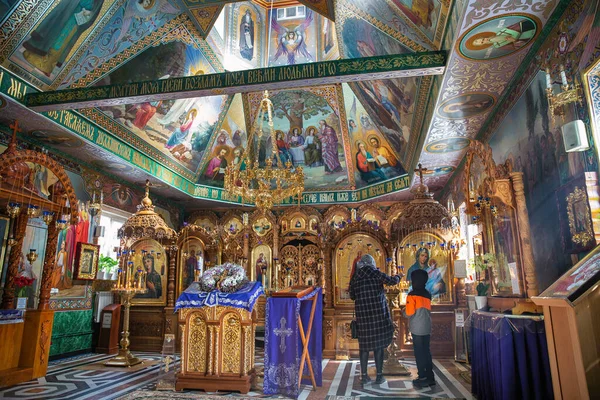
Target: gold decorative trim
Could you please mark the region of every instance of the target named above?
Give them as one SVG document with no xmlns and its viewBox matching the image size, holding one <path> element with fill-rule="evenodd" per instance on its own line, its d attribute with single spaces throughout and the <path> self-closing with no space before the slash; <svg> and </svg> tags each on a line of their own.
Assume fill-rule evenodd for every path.
<svg viewBox="0 0 600 400">
<path fill-rule="evenodd" d="M 569 227 L 571 235 L 571 239 L 573 243 L 585 246 L 595 239 L 589 219 L 590 209 L 587 199 L 587 195 L 585 190 L 576 186 L 574 191 L 566 197 Z M 575 204 L 581 202 L 584 206 L 584 210 L 583 210 L 585 218 L 585 231 L 578 231 L 576 224 L 577 223 L 575 214 Z"/>
</svg>

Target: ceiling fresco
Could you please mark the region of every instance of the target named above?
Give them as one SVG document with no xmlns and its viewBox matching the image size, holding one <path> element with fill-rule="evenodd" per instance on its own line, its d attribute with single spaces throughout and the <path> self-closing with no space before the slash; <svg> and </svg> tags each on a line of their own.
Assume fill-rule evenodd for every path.
<svg viewBox="0 0 600 400">
<path fill-rule="evenodd" d="M 266 1 L 164 0 L 143 3 L 136 0 L 38 0 L 0 0 L 0 89 L 3 71 L 28 83 L 30 92 L 97 87 L 211 74 L 343 59 L 360 59 L 376 56 L 407 55 L 449 49 L 445 76 L 428 75 L 374 80 L 360 78 L 348 83 L 337 83 L 271 91 L 278 141 L 262 143 L 266 155 L 277 145 L 294 164 L 305 166 L 307 195 L 302 201 L 330 202 L 405 198 L 409 181 L 404 179 L 419 161 L 428 168 L 424 180 L 439 191 L 457 168 L 471 140 L 476 137 L 498 104 L 521 62 L 544 35 L 544 28 L 560 0 L 527 3 L 436 0 L 309 0 L 298 2 L 287 0 Z M 232 95 L 214 88 L 211 96 L 113 105 L 70 112 L 46 112 L 28 120 L 30 139 L 75 159 L 90 153 L 93 167 L 130 181 L 142 181 L 150 174 L 170 186 L 156 190 L 172 191 L 176 200 L 193 197 L 224 202 L 236 202 L 225 195 L 218 165 L 234 163 L 243 154 L 249 127 L 253 125 L 262 90 Z M 18 106 L 26 92 L 11 96 L 7 85 L 0 122 L 8 126 L 11 116 L 26 116 L 27 110 Z M 90 124 L 95 135 L 69 134 L 74 119 Z M 323 197 L 324 192 L 347 193 L 340 197 Z M 121 155 L 113 149 L 126 148 Z"/>
<path fill-rule="evenodd" d="M 458 167 L 463 158 L 470 141 L 477 136 L 491 114 L 512 79 L 517 69 L 526 58 L 558 4 L 558 0 L 525 4 L 503 3 L 485 3 L 470 1 L 466 6 L 464 15 L 455 27 L 456 31 L 456 39 L 450 55 L 435 109 L 426 136 L 424 146 L 418 161 L 433 171 L 443 167 Z M 427 184 L 439 190 L 443 188 L 452 174 L 448 173 L 443 175 L 427 175 L 423 178 Z"/>
</svg>

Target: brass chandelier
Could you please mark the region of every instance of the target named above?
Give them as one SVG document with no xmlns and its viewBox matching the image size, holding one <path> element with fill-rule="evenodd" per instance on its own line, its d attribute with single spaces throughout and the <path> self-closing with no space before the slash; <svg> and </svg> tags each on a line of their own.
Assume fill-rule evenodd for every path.
<svg viewBox="0 0 600 400">
<path fill-rule="evenodd" d="M 267 210 L 289 198 L 296 196 L 299 202 L 304 189 L 304 173 L 302 167 L 298 166 L 294 168 L 290 159 L 286 163 L 282 162 L 278 149 L 276 135 L 273 122 L 273 105 L 269 98 L 269 92 L 265 91 L 259 107 L 259 112 L 255 124 L 248 134 L 246 151 L 240 158 L 229 165 L 225 171 L 224 184 L 225 190 L 232 195 L 241 197 L 244 203 L 253 204 L 261 210 Z M 268 136 L 264 135 L 270 135 L 272 146 L 272 157 L 266 156 L 264 160 L 259 160 L 260 146 L 266 146 Z M 263 130 L 264 120 L 268 121 L 268 129 Z"/>
</svg>

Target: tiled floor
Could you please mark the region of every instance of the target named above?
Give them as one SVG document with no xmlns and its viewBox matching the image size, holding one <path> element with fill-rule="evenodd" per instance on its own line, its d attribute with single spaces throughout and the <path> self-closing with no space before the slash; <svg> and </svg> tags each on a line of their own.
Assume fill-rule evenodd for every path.
<svg viewBox="0 0 600 400">
<path fill-rule="evenodd" d="M 160 355 L 155 353 L 136 353 L 137 356 L 148 360 L 144 365 L 138 368 L 127 369 L 102 367 L 100 362 L 111 357 L 106 355 L 88 354 L 52 362 L 46 377 L 8 388 L 0 388 L 0 399 L 37 399 L 86 400 L 115 399 L 137 390 L 154 391 L 158 376 Z M 387 376 L 388 382 L 381 385 L 369 384 L 362 388 L 359 381 L 359 360 L 341 361 L 323 360 L 323 386 L 314 391 L 311 386 L 304 387 L 298 399 L 320 400 L 325 399 L 351 399 L 356 396 L 392 398 L 460 398 L 471 399 L 470 386 L 459 374 L 467 369 L 462 365 L 450 360 L 434 360 L 434 369 L 438 385 L 428 389 L 416 390 L 412 385 L 412 377 L 401 377 Z M 414 359 L 408 359 L 403 362 L 414 374 L 416 370 Z M 250 397 L 267 397 L 257 390 L 244 395 Z M 256 365 L 259 369 L 262 365 L 262 355 L 257 351 Z M 233 393 L 221 393 L 234 398 L 239 396 Z M 197 393 L 199 398 L 204 392 L 196 392 L 186 391 L 186 393 Z"/>
</svg>

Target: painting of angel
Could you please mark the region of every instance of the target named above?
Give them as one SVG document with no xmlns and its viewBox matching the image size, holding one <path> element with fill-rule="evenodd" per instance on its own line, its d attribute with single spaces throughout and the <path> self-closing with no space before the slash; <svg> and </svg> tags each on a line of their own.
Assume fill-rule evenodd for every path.
<svg viewBox="0 0 600 400">
<path fill-rule="evenodd" d="M 313 20 L 313 10 L 307 9 L 304 21 L 299 25 L 294 28 L 290 28 L 282 25 L 277 21 L 275 13 L 272 15 L 271 22 L 272 29 L 276 32 L 277 42 L 277 50 L 271 62 L 275 62 L 283 55 L 287 56 L 287 65 L 295 65 L 298 57 L 303 56 L 309 61 L 314 61 L 313 57 L 307 49 L 306 38 L 306 33 L 307 29 L 311 24 Z"/>
</svg>

